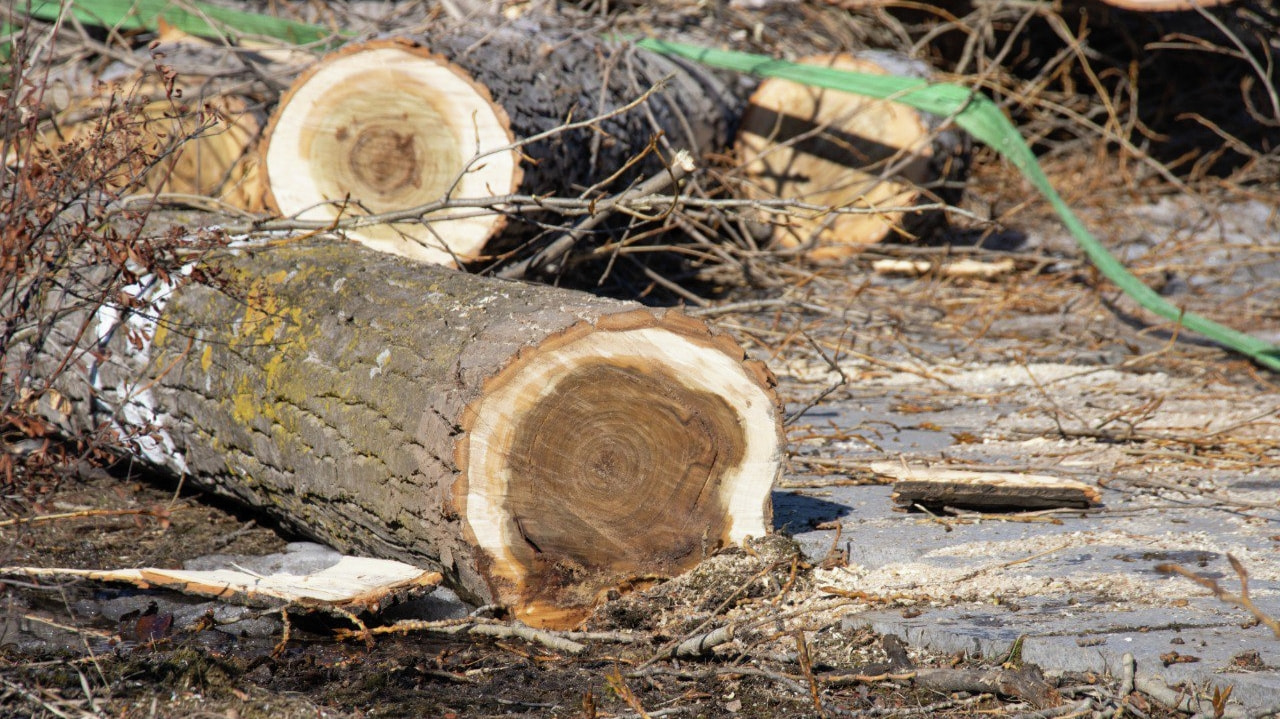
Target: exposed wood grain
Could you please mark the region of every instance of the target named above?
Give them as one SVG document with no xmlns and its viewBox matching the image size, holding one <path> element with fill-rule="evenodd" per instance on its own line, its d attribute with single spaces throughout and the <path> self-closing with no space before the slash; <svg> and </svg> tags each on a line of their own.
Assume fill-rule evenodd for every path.
<svg viewBox="0 0 1280 719">
<path fill-rule="evenodd" d="M 902 509 L 919 505 L 928 508 L 951 507 L 992 511 L 1001 510 L 1031 510 L 1063 507 L 1086 508 L 1101 501 L 1101 495 L 1097 488 L 1072 479 L 1049 476 L 1006 472 L 987 472 L 901 465 L 891 462 L 879 462 L 871 465 L 874 472 L 896 478 L 892 498 Z"/>
<path fill-rule="evenodd" d="M 589 188 L 617 193 L 637 178 L 658 172 L 678 148 L 699 156 L 724 149 L 743 102 L 736 88 L 704 69 L 637 49 L 625 42 L 599 39 L 540 15 L 495 27 L 479 26 L 424 36 L 353 44 L 327 57 L 297 79 L 272 117 L 264 153 L 270 205 L 284 214 L 319 220 L 408 209 L 448 198 L 491 198 L 510 194 L 578 196 Z M 446 266 L 502 251 L 485 244 L 507 229 L 515 236 L 532 230 L 495 211 L 470 208 L 438 210 L 418 220 L 350 229 L 350 236 L 372 248 Z M 568 123 L 602 117 L 594 126 L 557 131 Z M 622 110 L 660 84 L 643 104 Z"/>
</svg>

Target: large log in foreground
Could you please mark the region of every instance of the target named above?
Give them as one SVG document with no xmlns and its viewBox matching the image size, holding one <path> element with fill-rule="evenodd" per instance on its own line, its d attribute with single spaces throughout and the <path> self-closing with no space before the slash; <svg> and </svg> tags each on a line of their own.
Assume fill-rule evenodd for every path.
<svg viewBox="0 0 1280 719">
<path fill-rule="evenodd" d="M 388 39 L 353 44 L 326 57 L 296 80 L 271 118 L 264 151 L 269 204 L 283 214 L 315 219 L 403 210 L 451 198 L 486 198 L 511 194 L 576 196 L 587 188 L 616 190 L 639 172 L 653 172 L 662 166 L 652 158 L 633 166 L 656 139 L 697 156 L 725 148 L 743 100 L 707 70 L 618 42 L 606 42 L 560 26 L 550 18 L 526 17 L 508 26 L 436 32 L 422 39 Z M 447 266 L 474 259 L 507 222 L 503 214 L 472 207 L 438 210 L 423 219 L 354 228 L 349 236 L 373 248 Z M 597 125 L 553 133 L 564 124 L 606 115 Z M 641 106 L 622 111 L 661 83 L 666 83 Z M 512 145 L 550 132 L 554 134 L 520 146 Z"/>
<path fill-rule="evenodd" d="M 98 335 L 110 338 L 111 357 L 86 370 L 94 386 L 59 387 L 80 408 L 93 408 L 130 429 L 150 424 L 137 453 L 211 490 L 263 508 L 288 526 L 346 552 L 365 553 L 439 569 L 474 601 L 504 605 L 527 624 L 571 626 L 611 589 L 687 570 L 715 549 L 770 531 L 770 489 L 780 469 L 781 426 L 772 376 L 731 340 L 688 316 L 554 288 L 476 277 L 339 243 L 290 245 L 230 254 L 213 262 L 219 283 L 183 285 L 170 296 L 148 349 L 129 348 L 125 334 L 140 338 L 137 315 L 121 323 L 113 309 L 99 316 Z"/>
</svg>

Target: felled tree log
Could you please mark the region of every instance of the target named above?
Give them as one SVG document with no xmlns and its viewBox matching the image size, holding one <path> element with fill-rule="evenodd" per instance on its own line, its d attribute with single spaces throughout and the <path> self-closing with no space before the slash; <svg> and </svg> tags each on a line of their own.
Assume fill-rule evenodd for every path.
<svg viewBox="0 0 1280 719">
<path fill-rule="evenodd" d="M 127 90 L 130 97 L 123 104 L 104 91 L 95 97 L 79 100 L 58 114 L 48 131 L 40 133 L 41 148 L 56 155 L 67 153 L 68 144 L 92 146 L 114 131 L 137 133 L 141 138 L 137 145 L 153 148 L 156 158 L 152 164 L 133 163 L 119 167 L 109 178 L 114 188 L 142 192 L 173 193 L 211 197 L 249 211 L 263 211 L 256 159 L 249 149 L 263 124 L 237 96 L 216 97 L 192 104 L 178 98 L 143 101 L 147 97 L 165 97 L 165 88 L 140 80 Z M 102 168 L 75 167 L 71 171 L 100 172 Z"/>
<path fill-rule="evenodd" d="M 41 125 L 40 144 L 59 157 L 76 153 L 76 146 L 94 148 L 99 143 L 115 142 L 113 132 L 132 137 L 133 146 L 148 148 L 109 173 L 108 186 L 132 193 L 153 192 L 208 197 L 254 214 L 265 210 L 255 146 L 267 121 L 237 72 L 247 75 L 246 61 L 252 61 L 262 74 L 289 74 L 291 65 L 278 62 L 265 69 L 266 57 L 247 55 L 243 46 L 234 54 L 224 46 L 177 30 L 160 18 L 156 39 L 126 62 L 120 61 L 107 66 L 95 78 L 87 76 L 65 86 L 72 96 L 64 103 L 50 103 L 51 118 Z M 67 169 L 101 175 L 104 169 L 91 163 L 75 163 Z"/>
<path fill-rule="evenodd" d="M 190 272 L 215 279 L 171 288 L 151 278 L 136 294 L 164 306 L 158 322 L 108 306 L 88 323 L 95 330 L 79 341 L 95 346 L 56 387 L 80 422 L 116 424 L 131 439 L 137 457 L 215 492 L 258 507 L 299 532 L 348 553 L 363 553 L 441 570 L 469 599 L 506 606 L 527 624 L 572 625 L 612 589 L 686 570 L 716 549 L 769 531 L 771 516 L 770 490 L 780 468 L 780 412 L 770 373 L 729 338 L 686 316 L 559 289 L 478 277 L 338 243 L 235 250 Z M 70 316 L 65 323 L 72 333 L 83 318 Z"/>
<path fill-rule="evenodd" d="M 576 196 L 588 188 L 611 184 L 617 190 L 639 173 L 660 171 L 661 165 L 653 155 L 638 165 L 629 165 L 657 140 L 697 156 L 724 148 L 743 101 L 708 71 L 620 43 L 603 41 L 556 27 L 549 18 L 527 17 L 506 26 L 437 33 L 421 39 L 380 40 L 354 44 L 327 57 L 296 80 L 272 117 L 264 151 L 269 204 L 281 213 L 315 219 L 403 210 L 450 198 L 486 198 L 511 194 Z M 423 219 L 351 229 L 350 237 L 376 249 L 445 265 L 474 259 L 507 222 L 503 214 L 465 207 L 435 211 Z M 666 85 L 643 104 L 595 124 L 516 147 L 512 144 L 578 121 L 620 110 L 666 79 Z"/>
<path fill-rule="evenodd" d="M 940 218 L 940 213 L 905 211 L 901 208 L 954 197 L 965 172 L 967 140 L 955 127 L 944 126 L 944 120 L 898 103 L 804 85 L 772 77 L 761 83 L 751 98 L 738 133 L 737 150 L 744 167 L 745 194 L 751 198 L 794 200 L 808 205 L 866 210 L 866 214 L 845 214 L 808 210 L 773 213 L 774 239 L 780 246 L 805 248 L 807 256 L 814 259 L 843 258 L 896 232 L 911 236 L 924 232 Z M 857 55 L 835 55 L 804 58 L 800 62 L 868 73 L 928 77 L 929 68 L 921 63 L 891 53 L 870 51 Z"/>
</svg>

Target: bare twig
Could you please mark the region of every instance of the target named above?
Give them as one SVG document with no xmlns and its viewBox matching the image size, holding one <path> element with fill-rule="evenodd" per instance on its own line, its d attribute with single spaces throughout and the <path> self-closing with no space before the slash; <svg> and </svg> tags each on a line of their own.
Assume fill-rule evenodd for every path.
<svg viewBox="0 0 1280 719">
<path fill-rule="evenodd" d="M 754 582 L 790 560 L 788 559 L 770 563 L 743 582 L 713 610 L 709 618 L 704 621 L 694 629 L 677 639 L 670 642 L 639 666 L 637 670 L 643 669 L 663 659 L 672 657 L 678 648 L 690 640 L 700 637 L 705 630 L 714 622 L 716 617 L 723 611 Z M 723 639 L 720 643 L 730 640 L 733 635 L 731 630 L 720 635 Z M 697 647 L 699 643 L 695 643 L 692 647 Z"/>
<path fill-rule="evenodd" d="M 0 682 L 11 692 L 33 706 L 45 711 L 61 719 L 72 719 L 73 715 L 65 713 L 46 699 L 1 675 Z"/>
<path fill-rule="evenodd" d="M 1249 595 L 1247 570 L 1237 558 L 1228 552 L 1227 559 L 1240 580 L 1240 594 L 1234 594 L 1226 590 L 1213 578 L 1197 574 L 1180 565 L 1167 563 L 1156 565 L 1154 570 L 1168 574 L 1177 574 L 1191 580 L 1212 592 L 1214 597 L 1223 602 L 1243 608 L 1271 630 L 1276 637 L 1280 639 L 1280 621 L 1266 613 L 1254 603 Z"/>
<path fill-rule="evenodd" d="M 642 719 L 650 719 L 651 715 L 647 713 L 634 693 L 626 683 L 619 670 L 615 667 L 610 673 L 606 675 L 606 681 L 615 694 L 631 707 Z"/>
<path fill-rule="evenodd" d="M 429 620 L 402 620 L 390 625 L 375 627 L 368 630 L 371 634 L 401 634 L 415 632 L 433 632 L 445 634 L 468 634 L 498 638 L 517 638 L 532 643 L 540 644 L 555 651 L 576 655 L 586 651 L 585 641 L 594 641 L 614 643 L 632 643 L 640 640 L 636 635 L 616 632 L 556 632 L 538 629 L 516 622 L 509 623 L 482 619 L 473 616 L 461 619 Z M 348 638 L 359 633 L 344 629 L 336 633 L 341 638 Z"/>
<path fill-rule="evenodd" d="M 848 384 L 849 378 L 840 364 L 840 347 L 843 339 L 837 341 L 835 355 L 829 356 L 808 334 L 804 334 L 805 338 L 833 372 L 837 374 L 839 380 L 833 382 L 818 394 L 810 399 L 801 407 L 787 416 L 784 420 L 784 426 L 789 426 L 840 388 Z"/>
<path fill-rule="evenodd" d="M 85 510 L 27 517 L 21 517 L 0 521 L 0 527 L 39 523 L 71 519 L 94 517 L 149 516 L 163 519 L 167 519 L 171 509 L 150 509 L 125 509 L 117 510 L 105 509 Z M 172 509 L 174 510 L 187 508 L 179 506 Z"/>
<path fill-rule="evenodd" d="M 567 233 L 531 257 L 509 265 L 496 272 L 497 276 L 505 278 L 522 278 L 533 272 L 557 273 L 557 263 L 589 232 L 601 224 L 614 210 L 627 205 L 631 200 L 647 197 L 679 182 L 696 168 L 691 155 L 683 150 L 678 152 L 669 166 L 659 173 L 611 198 L 594 204 L 594 213 Z"/>
<path fill-rule="evenodd" d="M 821 692 L 813 671 L 808 644 L 805 639 L 803 630 L 796 630 L 794 634 L 797 650 L 797 656 L 801 669 L 809 687 L 810 698 L 817 713 L 821 718 L 827 716 L 821 697 Z"/>
</svg>

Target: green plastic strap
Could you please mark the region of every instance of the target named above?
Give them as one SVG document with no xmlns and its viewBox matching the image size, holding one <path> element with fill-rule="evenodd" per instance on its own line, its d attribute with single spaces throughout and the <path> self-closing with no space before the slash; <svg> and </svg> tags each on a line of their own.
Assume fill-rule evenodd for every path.
<svg viewBox="0 0 1280 719">
<path fill-rule="evenodd" d="M 193 0 L 178 2 L 171 0 L 66 0 L 59 2 L 48 0 L 33 0 L 25 13 L 36 19 L 51 21 L 61 16 L 64 8 L 79 21 L 86 24 L 129 30 L 155 31 L 160 18 L 177 29 L 193 35 L 216 37 L 226 34 L 272 38 L 291 45 L 318 44 L 324 46 L 337 44 L 342 34 L 315 25 L 231 9 Z"/>
<path fill-rule="evenodd" d="M 954 118 L 956 124 L 1009 160 L 1047 199 L 1084 253 L 1100 272 L 1146 309 L 1196 332 L 1273 370 L 1280 370 L 1280 347 L 1177 307 L 1166 300 L 1135 276 L 1092 235 L 1055 190 L 1021 135 L 996 104 L 981 94 L 958 85 L 930 83 L 920 79 L 863 73 L 795 63 L 752 54 L 720 50 L 649 38 L 640 40 L 637 45 L 656 52 L 686 58 L 711 66 L 766 77 L 780 78 L 804 84 L 895 101 L 935 115 Z"/>
</svg>

